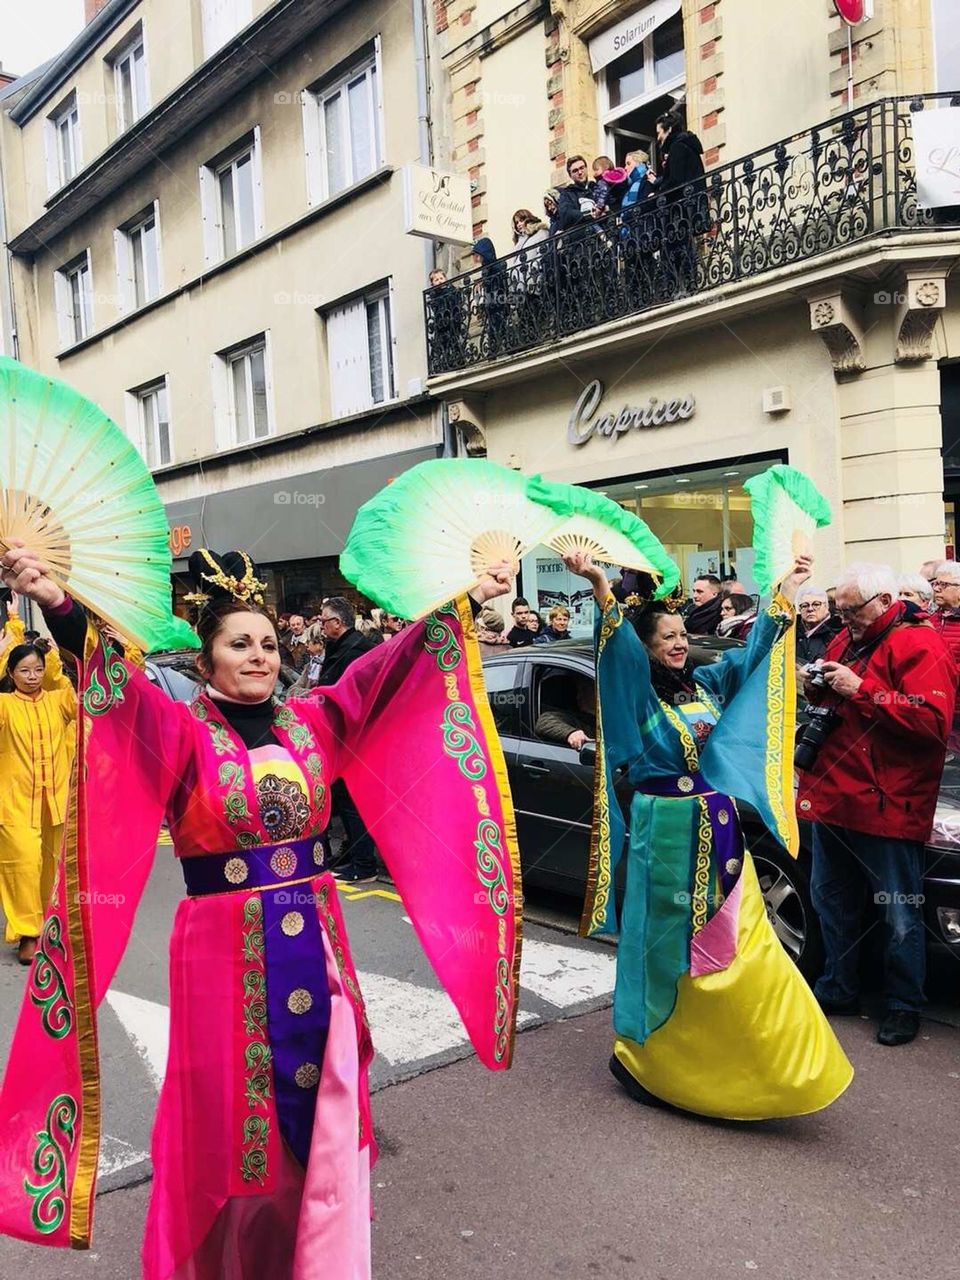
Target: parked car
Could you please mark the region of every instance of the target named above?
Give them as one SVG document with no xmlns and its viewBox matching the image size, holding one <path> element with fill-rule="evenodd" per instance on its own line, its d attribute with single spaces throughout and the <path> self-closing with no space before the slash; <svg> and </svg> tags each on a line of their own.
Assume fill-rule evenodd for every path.
<svg viewBox="0 0 960 1280">
<path fill-rule="evenodd" d="M 535 727 L 542 710 L 549 707 L 575 709 L 577 680 L 595 680 L 593 646 L 584 639 L 516 649 L 484 648 L 484 672 L 490 702 L 501 739 L 512 788 L 524 882 L 581 897 L 585 893 L 593 802 L 595 748 L 590 742 L 581 751 L 536 737 Z M 752 854 L 771 923 L 782 944 L 807 978 L 819 975 L 823 961 L 822 943 L 810 893 L 810 824 L 801 822 L 801 849 L 796 861 L 774 840 L 751 807 L 739 804 L 746 843 Z M 950 954 L 960 961 L 960 759 L 951 756 L 945 771 L 933 834 L 927 848 L 924 906 L 931 959 Z M 718 661 L 722 651 L 740 643 L 718 638 L 699 638 L 690 646 L 694 663 Z M 628 813 L 632 792 L 624 777 L 616 787 L 623 810 Z M 617 880 L 622 895 L 624 865 L 621 861 Z"/>
<path fill-rule="evenodd" d="M 144 670 L 147 677 L 161 688 L 175 701 L 186 702 L 193 701 L 204 682 L 196 667 L 196 652 L 192 650 L 179 650 L 153 654 L 146 659 Z M 298 678 L 297 672 L 282 664 L 276 692 L 281 701 L 285 698 L 287 690 Z"/>
</svg>

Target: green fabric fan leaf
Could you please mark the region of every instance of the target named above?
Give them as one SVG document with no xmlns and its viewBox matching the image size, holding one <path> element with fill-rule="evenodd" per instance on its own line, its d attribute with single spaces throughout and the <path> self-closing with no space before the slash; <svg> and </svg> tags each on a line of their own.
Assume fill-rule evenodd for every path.
<svg viewBox="0 0 960 1280">
<path fill-rule="evenodd" d="M 505 560 L 518 567 L 521 556 L 544 540 L 561 522 L 551 510 L 527 498 L 527 477 L 518 472 L 484 460 L 438 459 L 421 463 L 403 473 L 359 509 L 340 560 L 341 573 L 361 591 L 390 612 L 409 619 L 419 618 L 475 585 L 488 566 Z"/>
<path fill-rule="evenodd" d="M 815 530 L 831 523 L 831 513 L 829 504 L 808 476 L 798 469 L 785 464 L 776 464 L 764 472 L 745 481 L 743 486 L 749 494 L 754 525 L 753 544 L 755 555 L 753 574 L 761 593 L 771 592 L 791 570 L 798 554 L 812 554 L 812 541 Z"/>
<path fill-rule="evenodd" d="M 596 560 L 644 571 L 661 580 L 654 597 L 660 599 L 670 595 L 680 580 L 679 570 L 657 537 L 643 520 L 611 499 L 584 487 L 546 481 L 537 475 L 527 482 L 527 496 L 533 501 L 548 507 L 564 519 L 559 528 L 543 541 L 561 556 L 577 551 L 588 552 Z"/>
<path fill-rule="evenodd" d="M 171 559 L 167 519 L 148 468 L 128 437 L 94 404 L 62 382 L 44 376 L 11 359 L 0 357 L 0 543 L 18 537 L 44 560 L 62 588 L 146 651 L 197 647 L 200 643 L 190 626 L 171 612 Z"/>
</svg>

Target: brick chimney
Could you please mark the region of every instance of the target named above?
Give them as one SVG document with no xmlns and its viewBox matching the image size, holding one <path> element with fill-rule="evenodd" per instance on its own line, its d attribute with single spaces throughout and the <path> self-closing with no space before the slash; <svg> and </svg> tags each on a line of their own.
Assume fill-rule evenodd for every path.
<svg viewBox="0 0 960 1280">
<path fill-rule="evenodd" d="M 85 23 L 89 23 L 106 4 L 109 0 L 84 0 L 84 13 Z"/>
</svg>

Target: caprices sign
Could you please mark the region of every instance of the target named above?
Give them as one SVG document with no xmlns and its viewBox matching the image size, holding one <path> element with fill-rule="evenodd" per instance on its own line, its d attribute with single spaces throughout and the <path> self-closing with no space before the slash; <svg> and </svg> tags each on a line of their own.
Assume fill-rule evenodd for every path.
<svg viewBox="0 0 960 1280">
<path fill-rule="evenodd" d="M 568 424 L 567 442 L 580 447 L 594 435 L 617 438 L 630 429 L 658 427 L 691 418 L 695 411 L 696 403 L 693 394 L 662 401 L 652 395 L 646 404 L 638 406 L 624 405 L 619 412 L 610 412 L 595 417 L 604 393 L 603 383 L 596 378 L 584 388 L 571 413 Z"/>
</svg>

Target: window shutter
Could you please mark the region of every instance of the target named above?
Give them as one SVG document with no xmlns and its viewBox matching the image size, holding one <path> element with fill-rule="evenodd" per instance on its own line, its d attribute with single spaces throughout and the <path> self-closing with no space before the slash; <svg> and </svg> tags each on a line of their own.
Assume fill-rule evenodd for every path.
<svg viewBox="0 0 960 1280">
<path fill-rule="evenodd" d="M 199 173 L 201 204 L 204 262 L 207 267 L 219 261 L 222 256 L 222 238 L 219 220 L 215 173 L 208 166 L 200 166 Z"/>
<path fill-rule="evenodd" d="M 366 306 L 362 299 L 331 311 L 327 314 L 326 327 L 332 416 L 336 418 L 359 412 L 372 407 L 367 329 Z"/>
<path fill-rule="evenodd" d="M 307 89 L 302 89 L 301 94 L 302 119 L 306 170 L 307 203 L 310 207 L 324 200 L 324 188 L 322 171 L 323 155 L 320 127 L 319 108 L 316 95 Z"/>
<path fill-rule="evenodd" d="M 122 315 L 128 314 L 134 308 L 134 286 L 130 248 L 128 237 L 125 232 L 119 229 L 115 229 L 113 234 L 115 251 L 117 281 L 119 300 L 119 310 Z"/>
</svg>

